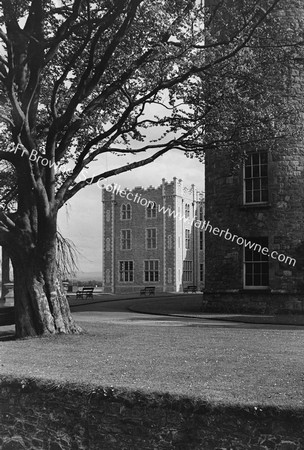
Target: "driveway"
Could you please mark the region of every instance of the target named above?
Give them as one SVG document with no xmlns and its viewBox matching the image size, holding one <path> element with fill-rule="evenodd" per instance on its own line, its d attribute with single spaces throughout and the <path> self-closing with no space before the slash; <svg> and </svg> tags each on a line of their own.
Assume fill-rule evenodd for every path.
<svg viewBox="0 0 304 450">
<path fill-rule="evenodd" d="M 281 325 L 259 324 L 243 323 L 239 321 L 234 322 L 229 320 L 225 321 L 222 316 L 218 320 L 216 314 L 204 314 L 197 311 L 192 313 L 188 312 L 180 313 L 173 310 L 168 311 L 168 314 L 159 314 L 155 312 L 157 303 L 161 304 L 164 299 L 170 296 L 156 296 L 144 298 L 127 298 L 125 299 L 113 297 L 113 298 L 99 296 L 91 303 L 84 303 L 80 305 L 72 304 L 71 309 L 76 320 L 83 322 L 111 323 L 128 325 L 155 326 L 185 327 L 189 326 L 202 327 L 213 327 L 263 329 L 299 329 L 299 327 L 291 325 Z M 191 294 L 179 296 L 177 298 L 187 301 Z M 141 309 L 146 310 L 150 309 L 151 313 L 144 313 L 140 312 Z"/>
</svg>

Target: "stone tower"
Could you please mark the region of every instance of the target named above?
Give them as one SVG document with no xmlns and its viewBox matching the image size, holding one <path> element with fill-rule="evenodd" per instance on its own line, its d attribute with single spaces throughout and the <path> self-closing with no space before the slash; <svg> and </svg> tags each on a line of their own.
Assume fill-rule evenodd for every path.
<svg viewBox="0 0 304 450">
<path fill-rule="evenodd" d="M 291 75 L 288 86 L 288 102 L 294 102 L 299 111 L 297 122 L 292 124 L 292 132 L 289 139 L 273 151 L 266 148 L 262 150 L 249 149 L 247 158 L 240 170 L 231 172 L 228 157 L 215 151 L 206 154 L 206 218 L 213 226 L 223 231 L 220 237 L 207 230 L 206 235 L 206 290 L 209 307 L 214 309 L 236 311 L 261 311 L 304 310 L 304 276 L 304 149 L 303 134 L 298 133 L 304 122 L 304 59 L 300 55 L 291 62 L 290 69 Z M 283 5 L 279 13 L 289 26 L 300 31 L 304 29 L 304 2 L 300 0 L 291 0 Z"/>
</svg>

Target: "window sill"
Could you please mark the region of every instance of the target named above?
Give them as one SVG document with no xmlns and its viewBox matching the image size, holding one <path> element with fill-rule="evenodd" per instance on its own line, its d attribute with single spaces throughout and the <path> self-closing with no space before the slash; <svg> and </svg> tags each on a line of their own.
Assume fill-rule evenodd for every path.
<svg viewBox="0 0 304 450">
<path fill-rule="evenodd" d="M 271 288 L 269 287 L 262 287 L 256 286 L 258 287 L 251 286 L 247 286 L 249 287 L 244 287 L 243 289 L 238 292 L 243 293 L 247 293 L 249 291 L 253 293 L 260 293 L 271 292 Z"/>
<path fill-rule="evenodd" d="M 271 208 L 271 204 L 267 202 L 268 203 L 261 203 L 243 204 L 238 207 L 242 210 L 257 209 L 267 209 Z"/>
</svg>

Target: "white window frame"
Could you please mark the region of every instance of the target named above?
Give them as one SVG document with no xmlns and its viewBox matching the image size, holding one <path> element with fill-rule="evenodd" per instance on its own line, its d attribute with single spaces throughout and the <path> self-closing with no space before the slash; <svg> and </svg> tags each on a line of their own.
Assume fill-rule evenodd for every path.
<svg viewBox="0 0 304 450">
<path fill-rule="evenodd" d="M 152 201 L 151 200 L 146 208 L 146 218 L 149 219 L 156 219 L 157 217 L 157 210 L 156 206 L 157 206 L 156 202 Z"/>
<path fill-rule="evenodd" d="M 148 260 L 144 260 L 143 263 L 143 282 L 146 283 L 159 283 L 160 281 L 160 260 L 158 259 L 150 259 Z M 146 274 L 148 274 L 148 280 L 146 280 Z M 150 275 L 153 274 L 152 276 Z"/>
<path fill-rule="evenodd" d="M 250 250 L 245 248 L 243 245 L 243 288 L 247 290 L 254 290 L 269 289 L 269 259 L 268 255 L 263 255 L 261 252 L 257 251 L 255 253 L 260 256 L 260 260 L 256 259 L 246 260 L 246 250 Z M 266 285 L 263 284 L 259 285 L 251 285 L 246 283 L 247 268 L 249 264 L 252 265 L 256 264 L 263 265 L 267 267 L 268 277 L 268 284 Z M 268 237 L 247 237 L 246 240 L 247 242 L 250 241 L 253 243 L 260 244 L 261 248 L 266 247 L 268 248 Z M 252 277 L 254 277 L 254 269 L 252 272 Z M 262 239 L 265 239 L 265 241 L 261 242 Z"/>
<path fill-rule="evenodd" d="M 193 281 L 193 261 L 191 260 L 184 260 L 183 263 L 183 282 L 188 283 L 194 282 Z"/>
<path fill-rule="evenodd" d="M 259 152 L 253 152 L 249 154 L 243 165 L 243 204 L 246 205 L 267 204 L 269 201 L 268 164 L 268 155 L 267 151 L 261 151 Z M 251 195 L 251 200 L 247 202 L 246 195 L 247 190 Z M 259 200 L 254 200 L 254 195 L 255 191 L 259 193 Z M 246 175 L 246 171 L 247 167 L 250 167 L 250 177 Z M 258 164 L 253 164 L 253 159 L 254 157 L 259 159 Z M 265 156 L 266 154 L 266 163 L 262 162 L 262 155 Z M 248 191 L 247 186 L 250 182 L 252 188 Z M 259 184 L 259 189 L 255 189 L 255 184 Z M 266 198 L 263 199 L 264 192 L 266 192 Z M 257 171 L 253 168 L 257 168 L 258 174 L 254 173 Z M 266 188 L 262 186 L 263 183 L 266 184 Z M 251 163 L 248 165 L 248 161 Z"/>
<path fill-rule="evenodd" d="M 132 230 L 130 229 L 124 229 L 120 230 L 120 250 L 124 250 L 123 251 L 132 249 Z M 129 237 L 124 237 L 123 234 L 127 232 L 129 232 Z M 125 246 L 125 243 L 128 243 L 129 241 L 129 246 Z"/>
<path fill-rule="evenodd" d="M 134 283 L 134 260 L 121 260 L 119 261 L 118 262 L 118 279 L 119 283 L 126 283 L 131 284 L 129 283 Z M 127 264 L 127 267 L 124 268 L 124 270 L 121 270 L 121 264 Z M 132 264 L 132 268 L 128 267 L 131 263 Z M 126 281 L 126 278 L 131 278 L 133 279 L 127 279 Z M 125 279 L 121 279 L 121 278 L 123 278 Z M 122 276 L 123 273 L 123 277 Z"/>
<path fill-rule="evenodd" d="M 120 219 L 123 220 L 131 220 L 132 216 L 132 208 L 130 203 L 124 203 L 121 205 L 120 212 Z"/>
<path fill-rule="evenodd" d="M 148 227 L 150 228 L 146 228 L 145 238 L 146 242 L 146 249 L 149 250 L 153 250 L 157 249 L 157 228 L 153 227 Z M 149 237 L 149 234 L 151 231 L 155 231 L 155 238 L 154 236 L 150 237 L 152 236 Z M 150 246 L 150 244 L 153 244 L 153 240 L 155 240 L 155 246 Z"/>
</svg>

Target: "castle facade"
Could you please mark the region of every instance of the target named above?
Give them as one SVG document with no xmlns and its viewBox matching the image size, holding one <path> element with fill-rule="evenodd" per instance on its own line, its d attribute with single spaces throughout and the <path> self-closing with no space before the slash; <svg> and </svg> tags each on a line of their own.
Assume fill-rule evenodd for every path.
<svg viewBox="0 0 304 450">
<path fill-rule="evenodd" d="M 173 179 L 170 183 L 163 179 L 161 186 L 148 188 L 136 187 L 131 190 L 123 189 L 116 184 L 104 186 L 102 190 L 103 218 L 103 266 L 104 292 L 113 293 L 137 293 L 146 286 L 154 286 L 157 292 L 182 292 L 185 286 L 194 285 L 201 289 L 204 284 L 204 229 L 197 224 L 204 222 L 204 204 L 203 195 L 195 186 L 185 187 L 182 180 Z"/>
</svg>

